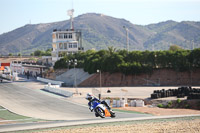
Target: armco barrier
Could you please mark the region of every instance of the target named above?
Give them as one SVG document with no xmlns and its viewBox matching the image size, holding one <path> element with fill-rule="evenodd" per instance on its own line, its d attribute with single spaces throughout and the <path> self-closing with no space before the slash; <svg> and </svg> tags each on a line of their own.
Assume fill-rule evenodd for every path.
<svg viewBox="0 0 200 133">
<path fill-rule="evenodd" d="M 47 83 L 56 84 L 54 85 L 59 85 L 61 87 L 64 82 L 52 80 L 47 79 L 39 77 L 37 77 L 37 80 Z"/>
<path fill-rule="evenodd" d="M 45 85 L 44 88 L 44 90 L 49 92 L 53 93 L 67 97 L 71 97 L 73 94 L 74 93 L 64 90 L 58 88 L 60 87 L 51 85 Z"/>
</svg>

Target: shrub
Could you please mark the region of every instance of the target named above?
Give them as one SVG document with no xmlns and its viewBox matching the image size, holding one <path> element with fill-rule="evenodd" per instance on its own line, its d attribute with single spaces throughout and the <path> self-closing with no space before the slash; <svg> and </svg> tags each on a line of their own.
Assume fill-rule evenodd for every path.
<svg viewBox="0 0 200 133">
<path fill-rule="evenodd" d="M 162 104 L 158 104 L 157 107 L 162 108 L 165 106 Z"/>
<path fill-rule="evenodd" d="M 181 103 L 181 101 L 178 97 L 177 102 L 177 103 Z"/>
<path fill-rule="evenodd" d="M 169 104 L 165 107 L 170 108 L 172 105 L 172 101 L 171 101 L 167 103 Z"/>
<path fill-rule="evenodd" d="M 172 101 L 171 101 L 167 103 L 169 104 L 168 105 L 172 106 L 170 105 L 172 105 Z"/>
<path fill-rule="evenodd" d="M 189 104 L 187 104 L 186 103 L 185 108 L 189 108 Z"/>
</svg>

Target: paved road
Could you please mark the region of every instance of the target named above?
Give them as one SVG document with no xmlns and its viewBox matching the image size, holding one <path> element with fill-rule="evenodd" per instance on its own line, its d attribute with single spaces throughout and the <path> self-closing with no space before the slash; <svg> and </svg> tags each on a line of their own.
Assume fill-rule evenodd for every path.
<svg viewBox="0 0 200 133">
<path fill-rule="evenodd" d="M 49 120 L 80 120 L 95 119 L 99 119 L 94 116 L 94 114 L 89 111 L 87 106 L 83 106 L 72 103 L 65 98 L 61 97 L 54 97 L 50 95 L 46 95 L 42 90 L 34 89 L 30 89 L 25 87 L 19 86 L 15 83 L 5 82 L 0 84 L 0 105 L 6 108 L 11 111 L 21 115 L 37 118 Z M 117 118 L 123 118 L 140 117 L 147 116 L 149 115 L 141 114 L 136 114 L 124 113 L 116 112 Z"/>
</svg>

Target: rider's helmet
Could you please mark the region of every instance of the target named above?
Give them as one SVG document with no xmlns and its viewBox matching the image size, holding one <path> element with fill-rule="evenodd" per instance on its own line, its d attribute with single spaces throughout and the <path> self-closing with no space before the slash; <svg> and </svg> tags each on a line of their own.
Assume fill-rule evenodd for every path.
<svg viewBox="0 0 200 133">
<path fill-rule="evenodd" d="M 90 101 L 94 99 L 94 96 L 90 93 L 88 93 L 86 97 L 86 99 Z"/>
</svg>

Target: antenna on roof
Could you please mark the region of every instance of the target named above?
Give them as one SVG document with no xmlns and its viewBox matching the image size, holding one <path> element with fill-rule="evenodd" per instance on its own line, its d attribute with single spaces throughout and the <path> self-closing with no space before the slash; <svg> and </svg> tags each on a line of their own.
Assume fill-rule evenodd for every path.
<svg viewBox="0 0 200 133">
<path fill-rule="evenodd" d="M 74 30 L 73 19 L 73 15 L 74 9 L 70 9 L 72 10 L 68 10 L 68 16 L 70 16 L 70 29 L 73 30 Z"/>
<path fill-rule="evenodd" d="M 74 30 L 73 17 L 74 10 L 73 7 L 73 0 L 71 1 L 72 7 L 72 9 L 70 11 L 69 9 L 67 13 L 68 15 L 69 17 L 70 15 L 70 29 L 73 30 Z"/>
<path fill-rule="evenodd" d="M 72 10 L 73 8 L 73 0 L 71 1 L 72 5 Z"/>
</svg>

